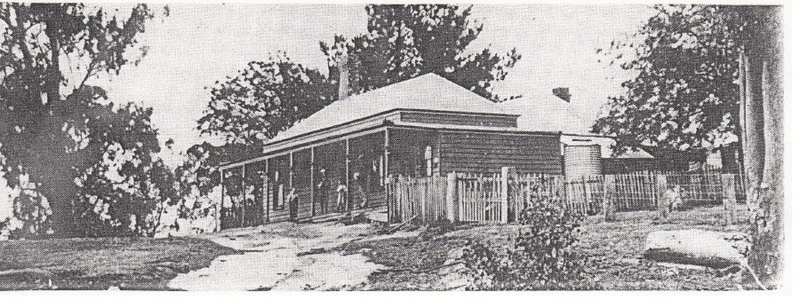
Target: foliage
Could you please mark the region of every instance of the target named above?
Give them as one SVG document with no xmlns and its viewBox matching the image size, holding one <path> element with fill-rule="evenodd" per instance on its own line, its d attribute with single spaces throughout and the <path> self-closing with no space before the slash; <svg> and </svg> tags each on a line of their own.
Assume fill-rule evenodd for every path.
<svg viewBox="0 0 800 300">
<path fill-rule="evenodd" d="M 202 145 L 211 154 L 207 161 L 199 162 L 195 169 L 209 175 L 216 172 L 216 163 L 240 160 L 260 153 L 264 142 L 331 103 L 337 99 L 340 55 L 347 47 L 352 93 L 361 93 L 420 75 L 433 72 L 443 76 L 490 99 L 500 100 L 499 96 L 492 94 L 491 89 L 494 82 L 503 80 L 520 56 L 512 49 L 508 54 L 500 55 L 486 49 L 473 54 L 466 53 L 466 49 L 480 34 L 482 26 L 470 20 L 471 10 L 451 5 L 369 5 L 365 8 L 369 16 L 368 33 L 349 39 L 337 34 L 331 46 L 321 42 L 321 51 L 328 57 L 329 69 L 327 76 L 318 70 L 295 63 L 284 53 L 279 52 L 263 61 L 253 61 L 235 75 L 210 87 L 211 97 L 203 117 L 198 120 L 198 129 L 205 135 L 222 137 L 225 142 L 223 146 Z M 205 182 L 216 182 L 213 176 L 201 180 Z"/>
<path fill-rule="evenodd" d="M 283 52 L 275 56 L 271 56 L 264 62 L 252 62 L 236 76 L 222 83 L 218 82 L 210 89 L 212 97 L 204 116 L 198 121 L 201 132 L 205 134 L 222 136 L 228 144 L 258 146 L 264 141 L 335 100 L 336 89 L 319 71 L 294 63 Z"/>
<path fill-rule="evenodd" d="M 508 71 L 520 57 L 514 50 L 504 56 L 485 49 L 477 54 L 467 54 L 465 50 L 481 31 L 483 27 L 469 20 L 470 9 L 461 10 L 456 6 L 430 5 L 370 5 L 365 8 L 369 14 L 368 33 L 348 40 L 342 36 L 336 36 L 332 47 L 321 42 L 321 50 L 328 57 L 330 73 L 326 76 L 316 69 L 308 68 L 294 62 L 283 52 L 270 56 L 264 61 L 250 62 L 247 67 L 223 82 L 216 82 L 210 89 L 212 96 L 204 115 L 198 122 L 198 128 L 203 134 L 220 136 L 229 144 L 247 148 L 243 153 L 257 153 L 265 141 L 336 100 L 339 72 L 339 57 L 346 47 L 350 58 L 353 93 L 360 93 L 423 74 L 434 72 L 446 77 L 465 87 L 490 98 L 500 99 L 491 93 L 491 84 L 505 78 Z"/>
<path fill-rule="evenodd" d="M 424 227 L 424 231 L 420 234 L 420 238 L 424 240 L 428 240 L 442 235 L 446 233 L 454 231 L 456 228 L 456 223 L 453 222 L 442 216 L 440 216 L 434 221 L 429 223 Z"/>
<path fill-rule="evenodd" d="M 337 34 L 332 45 L 320 42 L 322 52 L 328 57 L 332 78 L 338 78 L 338 59 L 346 49 L 352 63 L 351 85 L 353 93 L 361 93 L 424 74 L 435 73 L 448 79 L 487 98 L 497 101 L 504 100 L 492 92 L 493 84 L 504 79 L 510 70 L 521 57 L 514 48 L 505 54 L 498 54 L 486 48 L 474 53 L 469 53 L 467 49 L 483 30 L 483 25 L 471 20 L 471 6 L 463 9 L 455 5 L 369 5 L 365 8 L 369 17 L 367 27 L 368 33 L 356 36 L 350 39 Z"/>
<path fill-rule="evenodd" d="M 186 219 L 196 219 L 208 216 L 212 213 L 211 208 L 211 199 L 208 199 L 209 194 L 213 191 L 214 187 L 219 186 L 220 182 L 219 172 L 215 169 L 219 162 L 212 159 L 222 157 L 215 152 L 219 149 L 207 143 L 191 146 L 186 153 L 184 163 L 176 168 L 175 173 L 181 200 L 178 207 L 178 217 Z"/>
<path fill-rule="evenodd" d="M 576 234 L 583 216 L 573 214 L 556 201 L 545 198 L 530 202 L 528 207 L 521 212 L 520 221 L 523 226 L 516 237 L 498 250 L 483 242 L 471 242 L 464 253 L 465 264 L 474 280 L 473 288 L 483 290 L 528 290 L 551 289 L 571 289 L 592 288 L 584 284 L 575 284 L 582 279 L 584 258 L 570 248 L 577 242 Z"/>
<path fill-rule="evenodd" d="M 60 237 L 87 233 L 100 209 L 111 219 L 103 221 L 118 229 L 129 228 L 135 232 L 148 231 L 144 214 L 152 211 L 153 203 L 144 200 L 163 191 L 151 177 L 164 170 L 152 157 L 160 148 L 150 121 L 151 110 L 131 105 L 116 107 L 108 103 L 103 88 L 91 84 L 94 77 L 117 75 L 122 67 L 136 62 L 131 60 L 132 47 L 137 43 L 136 36 L 144 30 L 144 23 L 154 16 L 146 5 L 135 5 L 127 18 L 121 19 L 104 11 L 73 3 L 55 4 L 39 4 L 3 3 L 0 7 L 0 20 L 4 29 L 0 43 L 0 64 L 2 68 L 0 88 L 0 151 L 5 159 L 2 169 L 10 186 L 35 192 L 36 202 L 25 196 L 14 199 L 19 212 L 34 212 L 28 205 L 41 205 L 48 216 L 44 222 L 38 217 L 15 215 L 19 219 L 39 222 L 29 234 L 39 235 L 51 230 Z M 109 160 L 123 156 L 129 162 L 110 167 Z M 99 209 L 90 209 L 91 205 L 104 206 Z M 139 222 L 131 221 L 132 216 Z"/>
<path fill-rule="evenodd" d="M 617 136 L 617 152 L 623 152 L 634 147 L 644 147 L 659 153 L 680 153 L 694 160 L 703 160 L 705 151 L 738 141 L 738 88 L 737 84 L 741 26 L 739 15 L 731 7 L 704 5 L 655 5 L 655 13 L 637 32 L 623 40 L 612 41 L 604 53 L 611 59 L 610 63 L 633 73 L 635 77 L 623 82 L 624 94 L 610 97 L 604 115 L 596 121 L 593 130 L 605 134 Z"/>
</svg>

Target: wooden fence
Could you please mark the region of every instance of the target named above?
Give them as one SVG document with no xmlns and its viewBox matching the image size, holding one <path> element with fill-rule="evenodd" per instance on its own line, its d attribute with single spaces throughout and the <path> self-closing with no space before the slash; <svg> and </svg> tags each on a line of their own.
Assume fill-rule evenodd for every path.
<svg viewBox="0 0 800 300">
<path fill-rule="evenodd" d="M 466 222 L 493 223 L 503 223 L 507 222 L 507 188 L 504 184 L 503 178 L 500 173 L 489 177 L 480 176 L 471 178 L 467 177 L 456 178 L 456 192 L 458 204 L 458 220 Z"/>
<path fill-rule="evenodd" d="M 386 187 L 388 208 L 388 217 L 391 222 L 404 222 L 408 221 L 412 218 L 417 218 L 422 222 L 429 222 L 445 216 L 446 208 L 445 198 L 447 185 L 446 178 L 441 176 L 423 177 L 414 178 L 410 177 L 399 176 L 392 177 Z"/>
<path fill-rule="evenodd" d="M 722 204 L 725 199 L 744 199 L 744 189 L 741 176 L 709 172 L 700 174 L 661 174 L 644 172 L 627 174 L 588 176 L 567 180 L 562 175 L 542 174 L 516 174 L 503 167 L 503 172 L 496 174 L 450 174 L 446 176 L 437 176 L 416 178 L 408 177 L 391 177 L 386 190 L 390 222 L 404 222 L 414 218 L 422 222 L 428 222 L 443 218 L 468 222 L 491 223 L 504 223 L 517 220 L 519 213 L 525 209 L 530 202 L 545 199 L 562 202 L 566 208 L 576 213 L 589 215 L 607 212 L 647 210 L 656 210 L 667 189 L 679 190 L 684 206 Z"/>
</svg>

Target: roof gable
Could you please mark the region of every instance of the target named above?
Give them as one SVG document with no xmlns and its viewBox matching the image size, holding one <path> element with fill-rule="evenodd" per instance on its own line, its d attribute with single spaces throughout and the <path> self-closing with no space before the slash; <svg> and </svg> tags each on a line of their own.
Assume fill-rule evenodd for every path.
<svg viewBox="0 0 800 300">
<path fill-rule="evenodd" d="M 475 113 L 508 115 L 509 113 L 501 109 L 499 105 L 472 92 L 438 75 L 431 73 L 384 87 L 336 101 L 286 130 L 279 133 L 267 143 L 272 143 L 289 139 L 311 132 L 333 127 L 346 123 L 389 111 L 401 109 Z"/>
</svg>

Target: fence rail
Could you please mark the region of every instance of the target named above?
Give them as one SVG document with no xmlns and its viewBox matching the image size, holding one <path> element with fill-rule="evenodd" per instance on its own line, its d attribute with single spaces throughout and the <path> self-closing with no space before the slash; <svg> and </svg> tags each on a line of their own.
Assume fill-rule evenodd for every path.
<svg viewBox="0 0 800 300">
<path fill-rule="evenodd" d="M 544 174 L 515 174 L 504 167 L 504 172 L 497 174 L 451 174 L 446 176 L 417 177 L 391 177 L 386 189 L 390 222 L 405 222 L 415 217 L 422 222 L 434 221 L 440 218 L 456 219 L 463 222 L 500 223 L 517 220 L 519 215 L 531 202 L 546 198 L 562 202 L 566 208 L 576 213 L 591 215 L 601 213 L 606 210 L 621 211 L 654 210 L 659 208 L 659 201 L 665 202 L 665 193 L 669 190 L 686 206 L 722 204 L 726 197 L 740 200 L 744 200 L 744 185 L 741 175 L 724 175 L 720 172 L 706 172 L 695 174 L 641 172 L 628 174 L 601 175 L 567 179 L 560 175 Z M 735 188 L 726 191 L 726 184 Z"/>
</svg>

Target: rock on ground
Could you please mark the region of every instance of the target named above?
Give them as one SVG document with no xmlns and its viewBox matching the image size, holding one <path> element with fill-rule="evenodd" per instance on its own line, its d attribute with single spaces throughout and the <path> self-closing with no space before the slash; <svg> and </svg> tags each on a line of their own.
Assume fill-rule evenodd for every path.
<svg viewBox="0 0 800 300">
<path fill-rule="evenodd" d="M 745 260 L 749 246 L 746 234 L 735 232 L 724 232 L 694 229 L 687 230 L 657 231 L 647 234 L 644 257 L 655 261 L 696 265 L 718 268 L 723 268 L 740 263 Z"/>
</svg>

